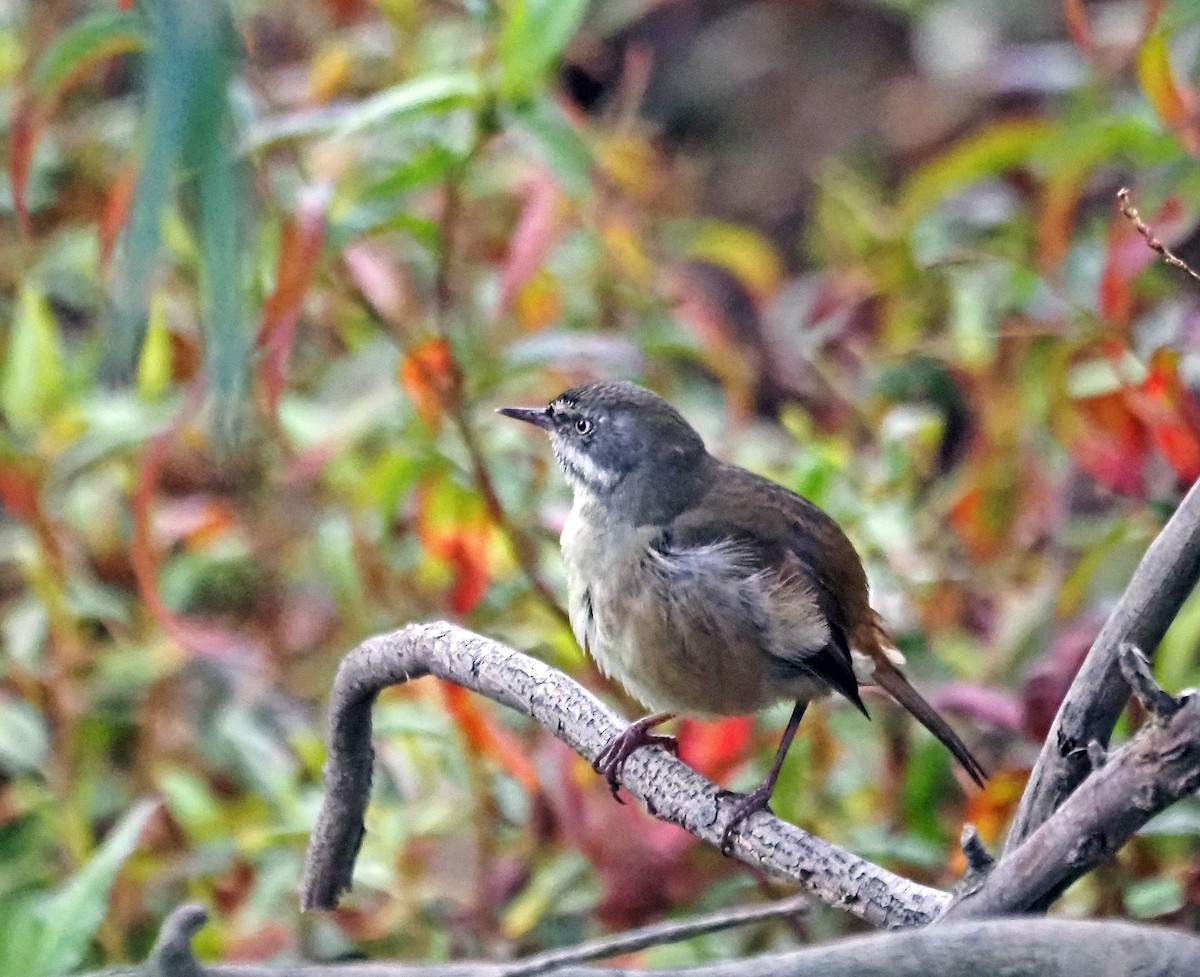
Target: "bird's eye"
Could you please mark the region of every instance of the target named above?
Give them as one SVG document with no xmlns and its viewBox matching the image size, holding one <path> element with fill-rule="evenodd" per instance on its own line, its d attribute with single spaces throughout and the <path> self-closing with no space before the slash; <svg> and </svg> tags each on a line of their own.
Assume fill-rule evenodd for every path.
<svg viewBox="0 0 1200 977">
<path fill-rule="evenodd" d="M 582 417 L 575 420 L 574 429 L 578 434 L 583 435 L 590 433 L 593 428 L 593 424 L 591 420 Z"/>
</svg>

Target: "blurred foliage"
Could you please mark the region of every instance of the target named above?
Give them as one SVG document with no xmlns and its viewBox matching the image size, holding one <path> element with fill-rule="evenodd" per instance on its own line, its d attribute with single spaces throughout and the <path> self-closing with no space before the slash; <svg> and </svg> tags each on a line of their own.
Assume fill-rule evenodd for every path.
<svg viewBox="0 0 1200 977">
<path fill-rule="evenodd" d="M 208 958 L 512 956 L 673 913 L 690 914 L 772 893 L 772 886 L 632 806 L 617 806 L 585 764 L 543 731 L 471 694 L 427 680 L 383 695 L 377 708 L 378 777 L 353 895 L 337 914 L 300 920 L 293 895 L 320 792 L 322 705 L 339 657 L 371 632 L 447 615 L 563 667 L 637 711 L 585 663 L 565 624 L 556 537 L 568 500 L 543 443 L 491 414 L 500 403 L 541 403 L 569 384 L 605 375 L 638 378 L 673 399 L 719 452 L 811 496 L 845 525 L 868 562 L 876 604 L 899 633 L 917 679 L 959 722 L 995 774 L 985 792 L 962 791 L 946 753 L 873 698 L 874 725 L 835 705 L 809 713 L 774 797 L 777 814 L 924 881 L 948 886 L 963 866 L 955 842 L 967 818 L 996 842 L 1069 679 L 1144 549 L 1200 466 L 1200 292 L 1150 251 L 1113 202 L 1124 184 L 1157 234 L 1187 257 L 1200 254 L 1195 2 L 1096 4 L 1066 1 L 1045 45 L 1074 69 L 1057 88 L 975 94 L 965 114 L 903 119 L 941 134 L 918 150 L 868 139 L 824 155 L 812 179 L 788 174 L 803 228 L 791 236 L 733 219 L 704 189 L 704 140 L 682 146 L 654 124 L 654 48 L 628 44 L 608 90 L 584 98 L 589 66 L 654 12 L 568 0 L 442 3 L 419 0 L 144 0 L 0 4 L 0 63 L 7 122 L 0 247 L 0 631 L 0 972 L 39 977 L 143 956 L 167 910 L 194 897 L 217 911 L 198 942 Z M 1159 817 L 1120 857 L 1068 893 L 1068 910 L 1193 922 L 1200 899 L 1200 807 L 1185 803 Z M 761 778 L 785 713 L 682 725 L 684 758 L 731 787 Z M 951 1 L 866 8 L 925 51 L 902 78 L 933 78 L 960 53 L 938 27 L 971 6 Z M 640 955 L 658 966 L 732 956 L 795 939 L 781 924 L 703 938 Z M 1157 665 L 1168 688 L 1199 684 L 1200 601 L 1191 601 L 1163 644 Z M 691 100 L 754 67 L 753 47 L 696 61 Z M 993 38 L 989 67 L 1015 64 L 1035 46 Z M 846 919 L 816 911 L 801 935 L 843 932 Z M 753 88 L 746 128 L 779 93 Z M 823 95 L 817 72 L 793 103 Z"/>
</svg>

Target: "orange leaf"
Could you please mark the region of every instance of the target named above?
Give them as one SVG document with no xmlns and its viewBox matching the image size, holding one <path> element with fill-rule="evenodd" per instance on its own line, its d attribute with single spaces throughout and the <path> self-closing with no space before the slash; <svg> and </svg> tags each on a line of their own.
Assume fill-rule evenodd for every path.
<svg viewBox="0 0 1200 977">
<path fill-rule="evenodd" d="M 982 790 L 970 792 L 963 820 L 976 826 L 984 843 L 990 846 L 1001 840 L 1002 833 L 1015 811 L 1029 776 L 1029 770 L 1009 768 L 993 772 Z M 960 848 L 956 846 L 952 856 L 951 871 L 960 874 L 966 869 L 965 858 Z"/>
<path fill-rule="evenodd" d="M 1057 269 L 1069 249 L 1074 229 L 1074 221 L 1080 197 L 1085 185 L 1085 178 L 1073 173 L 1052 177 L 1046 184 L 1038 221 L 1038 251 L 1039 265 L 1051 273 Z"/>
<path fill-rule="evenodd" d="M 412 347 L 400 363 L 399 378 L 402 387 L 413 402 L 424 421 L 432 427 L 436 427 L 446 408 L 457 402 L 461 389 L 461 378 L 449 344 L 444 338 L 436 337 L 424 341 Z"/>
<path fill-rule="evenodd" d="M 270 413 L 275 413 L 286 382 L 290 352 L 304 298 L 312 282 L 324 239 L 326 211 L 330 197 L 330 187 L 323 184 L 311 188 L 302 195 L 297 213 L 286 221 L 283 230 L 278 262 L 275 288 L 264 303 L 262 319 L 256 343 L 265 353 L 259 368 L 259 376 L 263 383 Z"/>
<path fill-rule="evenodd" d="M 963 493 L 948 511 L 947 520 L 962 542 L 969 556 L 976 561 L 984 561 L 996 555 L 1008 541 L 1012 501 L 1007 492 L 997 490 L 997 486 L 982 484 L 977 484 Z"/>
<path fill-rule="evenodd" d="M 137 183 L 138 169 L 131 165 L 123 168 L 109 187 L 104 203 L 99 225 L 101 268 L 107 267 L 120 233 L 129 215 Z"/>
<path fill-rule="evenodd" d="M 560 217 L 562 193 L 554 179 L 546 171 L 538 171 L 528 181 L 524 189 L 524 205 L 511 237 L 500 272 L 500 287 L 494 317 L 498 319 L 509 311 L 516 296 L 541 267 L 562 229 Z"/>
<path fill-rule="evenodd" d="M 419 490 L 419 514 L 417 522 L 417 533 L 426 552 L 450 565 L 454 571 L 454 579 L 448 599 L 451 609 L 460 614 L 468 612 L 483 598 L 490 583 L 490 553 L 494 530 L 480 499 L 449 482 L 423 484 Z"/>
<path fill-rule="evenodd" d="M 539 786 L 536 771 L 527 756 L 523 744 L 508 730 L 494 719 L 490 712 L 480 706 L 480 700 L 469 689 L 448 682 L 444 687 L 447 707 L 459 728 L 477 753 L 495 761 L 530 793 L 537 793 Z"/>
</svg>

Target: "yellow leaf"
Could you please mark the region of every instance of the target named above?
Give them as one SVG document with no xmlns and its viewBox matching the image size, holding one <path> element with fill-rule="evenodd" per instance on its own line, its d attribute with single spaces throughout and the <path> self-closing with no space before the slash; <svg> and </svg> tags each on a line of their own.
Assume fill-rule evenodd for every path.
<svg viewBox="0 0 1200 977">
<path fill-rule="evenodd" d="M 708 220 L 700 225 L 686 248 L 689 257 L 712 263 L 729 271 L 759 299 L 767 299 L 776 293 L 784 276 L 783 263 L 774 245 L 762 234 L 748 227 L 718 220 Z"/>
<path fill-rule="evenodd" d="M 653 267 L 634 228 L 626 221 L 618 219 L 606 223 L 602 231 L 602 236 L 608 255 L 626 278 L 638 283 L 645 283 L 650 279 Z"/>
<path fill-rule="evenodd" d="M 61 399 L 65 380 L 65 373 L 56 320 L 46 298 L 34 284 L 26 283 L 21 290 L 0 380 L 0 406 L 11 426 L 20 432 L 31 432 L 46 420 Z"/>
<path fill-rule="evenodd" d="M 307 93 L 310 101 L 320 104 L 326 103 L 343 93 L 349 80 L 355 59 L 350 48 L 343 44 L 333 44 L 320 50 L 313 59 L 308 78 Z"/>
<path fill-rule="evenodd" d="M 1167 36 L 1160 31 L 1151 35 L 1142 46 L 1137 56 L 1137 74 L 1140 85 L 1159 118 L 1167 128 L 1178 130 L 1189 122 L 1189 114 L 1187 93 L 1179 87 L 1172 70 Z"/>
<path fill-rule="evenodd" d="M 1030 161 L 1046 140 L 1056 132 L 1047 121 L 1039 119 L 1010 119 L 996 122 L 960 141 L 944 153 L 918 169 L 902 186 L 899 196 L 899 211 L 906 224 L 913 224 L 945 198 L 980 180 L 1001 175 Z"/>
<path fill-rule="evenodd" d="M 172 356 L 171 335 L 167 320 L 166 302 L 162 295 L 155 295 L 151 303 L 146 336 L 139 359 L 137 374 L 137 389 L 143 400 L 155 400 L 166 391 L 172 376 Z"/>
</svg>

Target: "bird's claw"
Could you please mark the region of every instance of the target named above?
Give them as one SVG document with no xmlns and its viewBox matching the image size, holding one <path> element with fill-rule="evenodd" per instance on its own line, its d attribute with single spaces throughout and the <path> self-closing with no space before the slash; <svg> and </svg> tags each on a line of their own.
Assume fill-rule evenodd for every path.
<svg viewBox="0 0 1200 977">
<path fill-rule="evenodd" d="M 628 726 L 614 737 L 597 755 L 592 764 L 593 770 L 605 777 L 614 798 L 620 803 L 624 803 L 619 796 L 619 778 L 625 762 L 634 751 L 644 746 L 659 746 L 676 756 L 680 755 L 676 737 L 650 732 L 651 726 L 658 724 L 639 720 Z M 659 717 L 647 717 L 647 719 L 656 719 Z"/>
<path fill-rule="evenodd" d="M 719 847 L 722 854 L 727 857 L 731 855 L 736 830 L 747 817 L 759 811 L 765 811 L 772 813 L 768 804 L 774 784 L 765 784 L 744 795 L 737 795 L 732 792 L 722 790 L 718 796 L 738 797 L 723 831 Z"/>
</svg>

